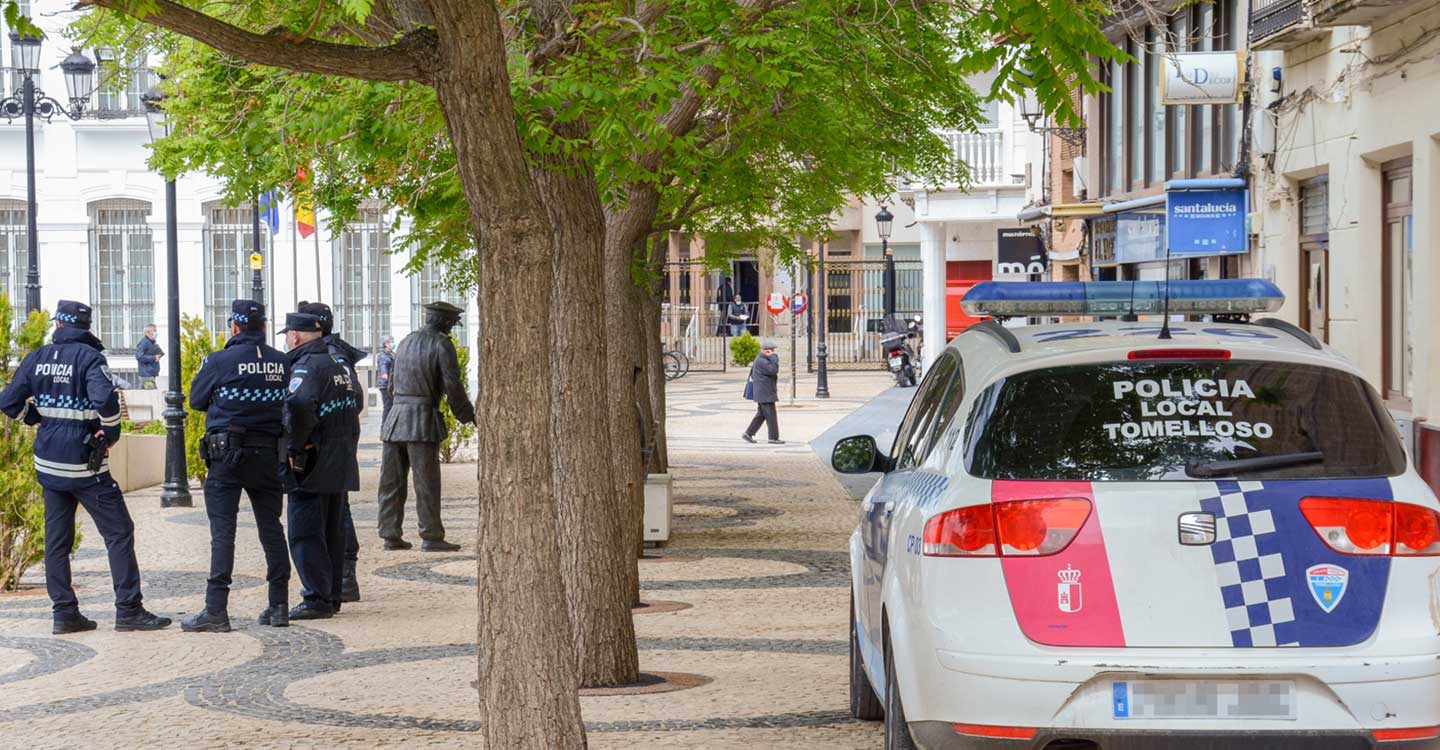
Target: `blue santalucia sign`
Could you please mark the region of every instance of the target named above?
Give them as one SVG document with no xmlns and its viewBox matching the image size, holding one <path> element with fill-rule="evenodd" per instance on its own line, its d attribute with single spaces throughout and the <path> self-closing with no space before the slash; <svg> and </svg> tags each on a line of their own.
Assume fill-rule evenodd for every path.
<svg viewBox="0 0 1440 750">
<path fill-rule="evenodd" d="M 1244 188 L 1237 189 L 1172 192 L 1167 194 L 1167 223 L 1169 252 L 1173 256 L 1203 256 L 1247 253 L 1249 248 L 1246 226 L 1248 195 Z"/>
</svg>

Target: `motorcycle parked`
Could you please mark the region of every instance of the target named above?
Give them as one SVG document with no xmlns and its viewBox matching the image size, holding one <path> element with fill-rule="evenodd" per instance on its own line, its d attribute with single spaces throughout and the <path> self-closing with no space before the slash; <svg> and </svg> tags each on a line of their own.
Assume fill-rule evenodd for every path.
<svg viewBox="0 0 1440 750">
<path fill-rule="evenodd" d="M 897 316 L 888 316 L 882 326 L 881 348 L 885 355 L 889 371 L 895 374 L 897 384 L 901 387 L 912 387 L 917 384 L 920 376 L 921 365 L 919 353 L 923 336 L 921 316 L 917 315 L 902 324 Z"/>
</svg>

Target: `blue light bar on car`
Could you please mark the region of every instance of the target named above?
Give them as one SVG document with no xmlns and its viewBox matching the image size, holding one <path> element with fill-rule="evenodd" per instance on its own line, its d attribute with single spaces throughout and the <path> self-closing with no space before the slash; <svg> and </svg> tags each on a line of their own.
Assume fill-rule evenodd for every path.
<svg viewBox="0 0 1440 750">
<path fill-rule="evenodd" d="M 987 281 L 974 286 L 961 301 L 966 315 L 999 317 L 1065 315 L 1148 315 L 1164 313 L 1167 281 L 1043 282 L 1007 282 Z M 1260 279 L 1168 281 L 1169 311 L 1176 314 L 1248 314 L 1278 311 L 1284 302 L 1284 295 L 1275 284 Z"/>
</svg>

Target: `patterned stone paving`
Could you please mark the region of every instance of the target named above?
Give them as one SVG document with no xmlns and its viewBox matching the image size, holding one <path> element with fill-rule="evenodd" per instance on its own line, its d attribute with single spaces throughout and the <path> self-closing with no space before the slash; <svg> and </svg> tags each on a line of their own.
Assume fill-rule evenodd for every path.
<svg viewBox="0 0 1440 750">
<path fill-rule="evenodd" d="M 82 608 L 102 625 L 98 632 L 62 637 L 48 636 L 48 598 L 32 595 L 0 597 L 0 745 L 7 748 L 214 747 L 474 747 L 479 726 L 474 689 L 475 600 L 456 591 L 473 588 L 474 534 L 473 464 L 445 467 L 447 528 L 466 549 L 453 555 L 380 551 L 373 532 L 376 443 L 361 444 L 366 486 L 352 498 L 362 537 L 361 584 L 365 599 L 333 619 L 276 630 L 252 624 L 265 599 L 259 546 L 242 511 L 231 616 L 237 632 L 229 634 L 118 634 L 108 629 L 113 619 L 106 562 L 93 526 L 74 562 Z M 833 400 L 780 408 L 784 446 L 750 446 L 738 438 L 754 407 L 738 398 L 743 374 L 688 376 L 672 385 L 669 429 L 677 495 L 675 535 L 658 560 L 642 562 L 642 583 L 647 600 L 680 600 L 691 607 L 636 617 L 643 669 L 704 675 L 711 682 L 680 692 L 581 698 L 592 747 L 867 748 L 878 746 L 878 729 L 845 714 L 847 541 L 855 509 L 805 442 L 888 385 L 881 374 L 847 374 L 832 377 Z M 201 605 L 209 546 L 203 509 L 162 511 L 154 490 L 130 496 L 149 608 L 180 615 Z"/>
</svg>

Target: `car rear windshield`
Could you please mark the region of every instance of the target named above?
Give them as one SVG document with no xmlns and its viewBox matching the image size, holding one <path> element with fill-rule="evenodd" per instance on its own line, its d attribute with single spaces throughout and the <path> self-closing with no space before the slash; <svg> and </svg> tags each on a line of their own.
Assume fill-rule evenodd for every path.
<svg viewBox="0 0 1440 750">
<path fill-rule="evenodd" d="M 1377 394 L 1361 379 L 1336 369 L 1288 363 L 1226 360 L 1210 362 L 1120 362 L 1050 368 L 1017 374 L 1000 380 L 977 396 L 966 427 L 966 462 L 971 476 L 998 479 L 1105 481 L 1247 477 L 1260 479 L 1394 476 L 1405 470 L 1404 452 L 1389 416 Z"/>
</svg>

